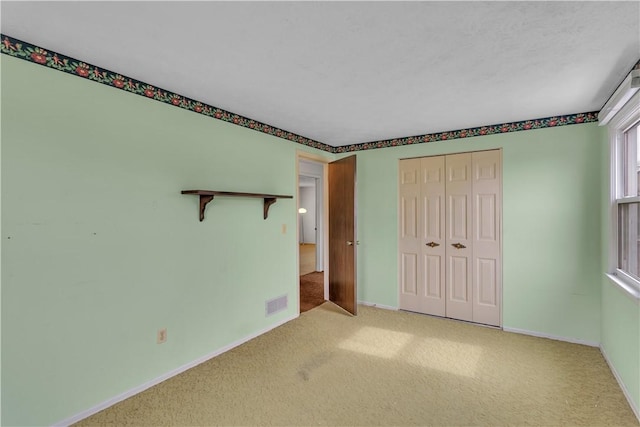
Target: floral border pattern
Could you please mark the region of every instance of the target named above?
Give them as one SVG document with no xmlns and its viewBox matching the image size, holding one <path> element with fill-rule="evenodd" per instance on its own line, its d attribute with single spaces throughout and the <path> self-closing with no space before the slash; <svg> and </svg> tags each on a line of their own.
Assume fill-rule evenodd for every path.
<svg viewBox="0 0 640 427">
<path fill-rule="evenodd" d="M 584 123 L 597 122 L 597 118 L 598 112 L 591 112 L 559 116 L 493 125 L 436 133 L 371 142 L 338 147 L 334 148 L 334 153 L 342 153 L 375 149 L 444 141 L 466 138 L 522 131 Z"/>
<path fill-rule="evenodd" d="M 507 123 L 392 139 L 362 143 L 336 147 L 275 127 L 157 87 L 81 61 L 58 53 L 49 51 L 18 39 L 0 33 L 0 47 L 1 53 L 84 78 L 177 107 L 237 125 L 331 153 L 344 153 L 383 148 L 443 141 L 489 135 L 593 122 L 597 122 L 597 111 Z M 640 70 L 640 60 L 632 68 Z"/>
<path fill-rule="evenodd" d="M 167 104 L 237 125 L 328 152 L 333 152 L 334 147 L 296 134 L 216 107 L 149 84 L 67 56 L 38 47 L 18 39 L 0 33 L 1 42 L 0 47 L 2 53 L 21 59 L 74 75 Z"/>
</svg>

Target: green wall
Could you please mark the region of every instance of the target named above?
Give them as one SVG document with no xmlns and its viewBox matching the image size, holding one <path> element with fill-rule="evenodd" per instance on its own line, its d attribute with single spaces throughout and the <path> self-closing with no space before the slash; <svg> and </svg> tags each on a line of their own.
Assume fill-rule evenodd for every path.
<svg viewBox="0 0 640 427">
<path fill-rule="evenodd" d="M 609 361 L 618 374 L 635 405 L 637 412 L 640 407 L 640 306 L 621 290 L 614 285 L 609 279 L 605 278 L 602 284 L 602 339 L 601 346 Z"/>
<path fill-rule="evenodd" d="M 61 421 L 216 350 L 298 314 L 297 285 L 296 200 L 281 199 L 271 207 L 268 220 L 263 220 L 261 199 L 219 198 L 208 205 L 204 223 L 197 219 L 198 197 L 179 194 L 183 189 L 209 189 L 296 195 L 296 153 L 302 146 L 2 55 L 2 425 L 45 425 Z M 284 295 L 290 297 L 288 310 L 265 318 L 265 300 Z M 168 341 L 160 346 L 155 342 L 158 328 L 168 329 Z M 282 223 L 287 225 L 288 234 L 282 234 Z"/>
<path fill-rule="evenodd" d="M 398 159 L 470 151 L 503 148 L 503 325 L 507 327 L 594 343 L 600 342 L 600 287 L 602 275 L 600 267 L 600 135 L 595 124 L 584 124 L 442 142 L 358 152 L 358 237 L 360 241 L 358 269 L 359 300 L 395 307 L 398 303 L 397 269 L 397 179 Z"/>
<path fill-rule="evenodd" d="M 208 206 L 205 222 L 197 221 L 197 197 L 180 195 L 180 190 L 196 188 L 295 194 L 295 151 L 321 152 L 2 55 L 2 425 L 40 425 L 58 422 L 234 342 L 297 315 L 295 200 L 280 200 L 271 208 L 269 220 L 263 221 L 261 201 L 253 199 L 216 199 Z M 359 301 L 397 307 L 397 159 L 496 148 L 503 149 L 503 247 L 504 327 L 598 343 L 601 339 L 631 389 L 638 393 L 639 375 L 626 351 L 637 348 L 638 330 L 619 331 L 620 321 L 640 319 L 639 310 L 603 283 L 601 224 L 606 222 L 601 208 L 602 148 L 602 134 L 593 123 L 444 142 L 358 152 Z M 264 300 L 286 294 L 290 297 L 289 309 L 267 319 L 264 314 Z M 156 330 L 168 328 L 168 343 L 155 344 Z M 281 234 L 282 223 L 290 231 Z"/>
<path fill-rule="evenodd" d="M 636 412 L 640 411 L 640 302 L 634 300 L 603 274 L 601 278 L 602 309 L 601 348 L 623 383 L 628 393 L 635 404 Z M 601 248 L 603 273 L 607 270 L 609 263 L 609 242 L 611 230 L 610 187 L 610 159 L 608 135 L 606 127 L 601 127 L 601 154 L 602 172 L 601 176 L 602 190 L 601 208 L 602 212 L 602 244 Z"/>
</svg>

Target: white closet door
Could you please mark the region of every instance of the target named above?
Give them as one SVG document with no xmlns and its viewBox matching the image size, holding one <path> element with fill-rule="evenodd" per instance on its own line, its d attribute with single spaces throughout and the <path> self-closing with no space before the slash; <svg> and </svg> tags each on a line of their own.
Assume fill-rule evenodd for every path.
<svg viewBox="0 0 640 427">
<path fill-rule="evenodd" d="M 421 259 L 419 277 L 424 287 L 424 292 L 421 305 L 424 313 L 440 316 L 445 316 L 446 312 L 445 273 L 445 203 L 445 156 L 421 158 L 421 204 L 420 226 L 421 234 Z"/>
<path fill-rule="evenodd" d="M 446 156 L 446 242 L 446 317 L 469 321 L 473 321 L 472 280 L 472 256 L 473 252 L 472 217 L 472 153 L 464 153 Z"/>
<path fill-rule="evenodd" d="M 399 305 L 401 309 L 421 312 L 421 298 L 419 274 L 419 260 L 421 255 L 420 240 L 420 234 L 419 203 L 421 191 L 420 176 L 421 159 L 409 159 L 399 161 L 399 192 L 400 196 L 399 205 L 399 260 L 398 258 L 400 288 Z"/>
<path fill-rule="evenodd" d="M 499 150 L 400 160 L 399 251 L 399 272 L 400 292 L 399 305 L 401 309 L 497 326 L 501 326 L 502 282 L 501 247 L 501 153 Z"/>
<path fill-rule="evenodd" d="M 501 189 L 501 153 L 496 150 L 472 153 L 473 203 L 473 276 L 473 321 L 496 326 L 501 326 L 501 291 L 502 276 L 500 239 Z"/>
<path fill-rule="evenodd" d="M 445 165 L 444 156 L 418 159 L 400 160 L 399 256 L 400 308 L 402 309 L 440 316 L 445 316 L 445 248 L 444 244 L 445 194 Z"/>
</svg>

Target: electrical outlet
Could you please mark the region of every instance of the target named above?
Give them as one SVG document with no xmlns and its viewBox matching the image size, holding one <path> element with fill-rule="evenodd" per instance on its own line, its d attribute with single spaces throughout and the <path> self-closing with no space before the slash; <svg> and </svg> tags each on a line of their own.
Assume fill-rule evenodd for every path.
<svg viewBox="0 0 640 427">
<path fill-rule="evenodd" d="M 282 224 L 282 234 L 286 234 L 287 229 L 287 225 L 286 224 Z"/>
<path fill-rule="evenodd" d="M 167 339 L 167 329 L 165 328 L 161 328 L 163 329 L 159 329 L 157 333 L 157 343 L 160 344 L 165 343 Z"/>
</svg>

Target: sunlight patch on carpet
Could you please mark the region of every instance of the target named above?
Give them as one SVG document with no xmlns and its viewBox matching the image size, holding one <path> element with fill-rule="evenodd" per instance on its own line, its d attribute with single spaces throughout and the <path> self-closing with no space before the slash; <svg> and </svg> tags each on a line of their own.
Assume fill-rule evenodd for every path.
<svg viewBox="0 0 640 427">
<path fill-rule="evenodd" d="M 389 359 L 395 358 L 400 351 L 413 339 L 413 335 L 411 334 L 371 327 L 363 327 L 352 336 L 339 344 L 340 348 L 347 350 Z"/>
<path fill-rule="evenodd" d="M 373 327 L 363 327 L 350 337 L 339 344 L 339 348 L 346 350 L 383 358 L 396 360 L 425 368 L 471 378 L 475 378 L 477 366 L 483 352 L 482 347 L 459 342 L 436 338 L 418 337 L 413 334 Z M 465 355 L 461 360 L 460 355 Z"/>
</svg>

